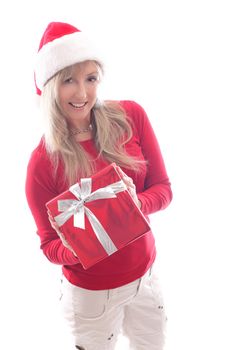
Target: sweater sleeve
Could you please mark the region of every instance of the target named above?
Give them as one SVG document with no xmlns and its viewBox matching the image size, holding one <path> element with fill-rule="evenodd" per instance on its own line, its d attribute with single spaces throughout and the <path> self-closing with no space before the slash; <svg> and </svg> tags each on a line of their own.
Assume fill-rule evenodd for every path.
<svg viewBox="0 0 228 350">
<path fill-rule="evenodd" d="M 135 128 L 134 132 L 137 136 L 141 149 L 144 158 L 147 162 L 147 168 L 144 183 L 144 190 L 137 193 L 139 199 L 141 203 L 141 209 L 145 216 L 160 210 L 164 209 L 168 206 L 172 199 L 172 194 L 171 185 L 166 170 L 162 154 L 155 134 L 150 121 L 144 109 L 140 105 L 135 102 L 131 102 L 132 108 L 132 115 Z"/>
<path fill-rule="evenodd" d="M 44 254 L 52 263 L 64 265 L 72 265 L 79 262 L 78 258 L 75 257 L 73 253 L 62 244 L 61 240 L 56 232 L 52 227 L 49 221 L 45 204 L 57 195 L 53 180 L 50 161 L 42 153 L 42 152 L 36 149 L 32 154 L 27 167 L 26 185 L 25 186 L 27 201 L 35 221 L 37 228 L 37 232 L 40 238 L 41 244 L 41 248 Z"/>
</svg>

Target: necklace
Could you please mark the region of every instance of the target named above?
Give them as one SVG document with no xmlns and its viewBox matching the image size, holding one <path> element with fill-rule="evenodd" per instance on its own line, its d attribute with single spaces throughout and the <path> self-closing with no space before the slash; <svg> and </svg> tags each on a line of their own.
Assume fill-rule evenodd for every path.
<svg viewBox="0 0 228 350">
<path fill-rule="evenodd" d="M 74 135 L 85 133 L 86 133 L 92 130 L 92 126 L 91 124 L 87 127 L 89 128 L 83 129 L 70 129 L 71 134 Z"/>
</svg>

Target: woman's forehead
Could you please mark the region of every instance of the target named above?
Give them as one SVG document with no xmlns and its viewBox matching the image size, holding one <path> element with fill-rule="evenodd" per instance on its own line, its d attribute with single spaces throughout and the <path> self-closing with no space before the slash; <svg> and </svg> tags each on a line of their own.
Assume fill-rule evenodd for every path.
<svg viewBox="0 0 228 350">
<path fill-rule="evenodd" d="M 91 71 L 92 72 L 98 72 L 99 70 L 98 64 L 94 61 L 83 61 L 85 62 L 80 62 L 67 68 L 66 67 L 66 71 L 69 75 L 69 73 L 73 74 L 72 73 L 82 72 L 86 72 L 86 73 Z"/>
</svg>

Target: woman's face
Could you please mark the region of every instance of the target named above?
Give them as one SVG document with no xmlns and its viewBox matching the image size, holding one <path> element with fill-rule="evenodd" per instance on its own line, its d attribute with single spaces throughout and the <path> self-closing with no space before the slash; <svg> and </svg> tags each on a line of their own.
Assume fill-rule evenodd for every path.
<svg viewBox="0 0 228 350">
<path fill-rule="evenodd" d="M 97 65 L 94 61 L 85 61 L 77 64 L 70 70 L 70 74 L 66 77 L 60 81 L 58 93 L 58 100 L 62 111 L 71 125 L 78 128 L 88 127 L 88 123 L 90 123 L 90 119 L 91 111 L 96 101 L 97 97 L 97 90 L 100 78 L 99 69 Z"/>
</svg>

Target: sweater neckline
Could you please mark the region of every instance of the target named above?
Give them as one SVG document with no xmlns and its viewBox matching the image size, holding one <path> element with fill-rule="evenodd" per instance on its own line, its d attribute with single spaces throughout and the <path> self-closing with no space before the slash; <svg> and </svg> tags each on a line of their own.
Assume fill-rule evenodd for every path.
<svg viewBox="0 0 228 350">
<path fill-rule="evenodd" d="M 78 141 L 79 144 L 91 143 L 93 140 L 91 137 L 90 139 L 82 140 L 83 141 Z"/>
</svg>

